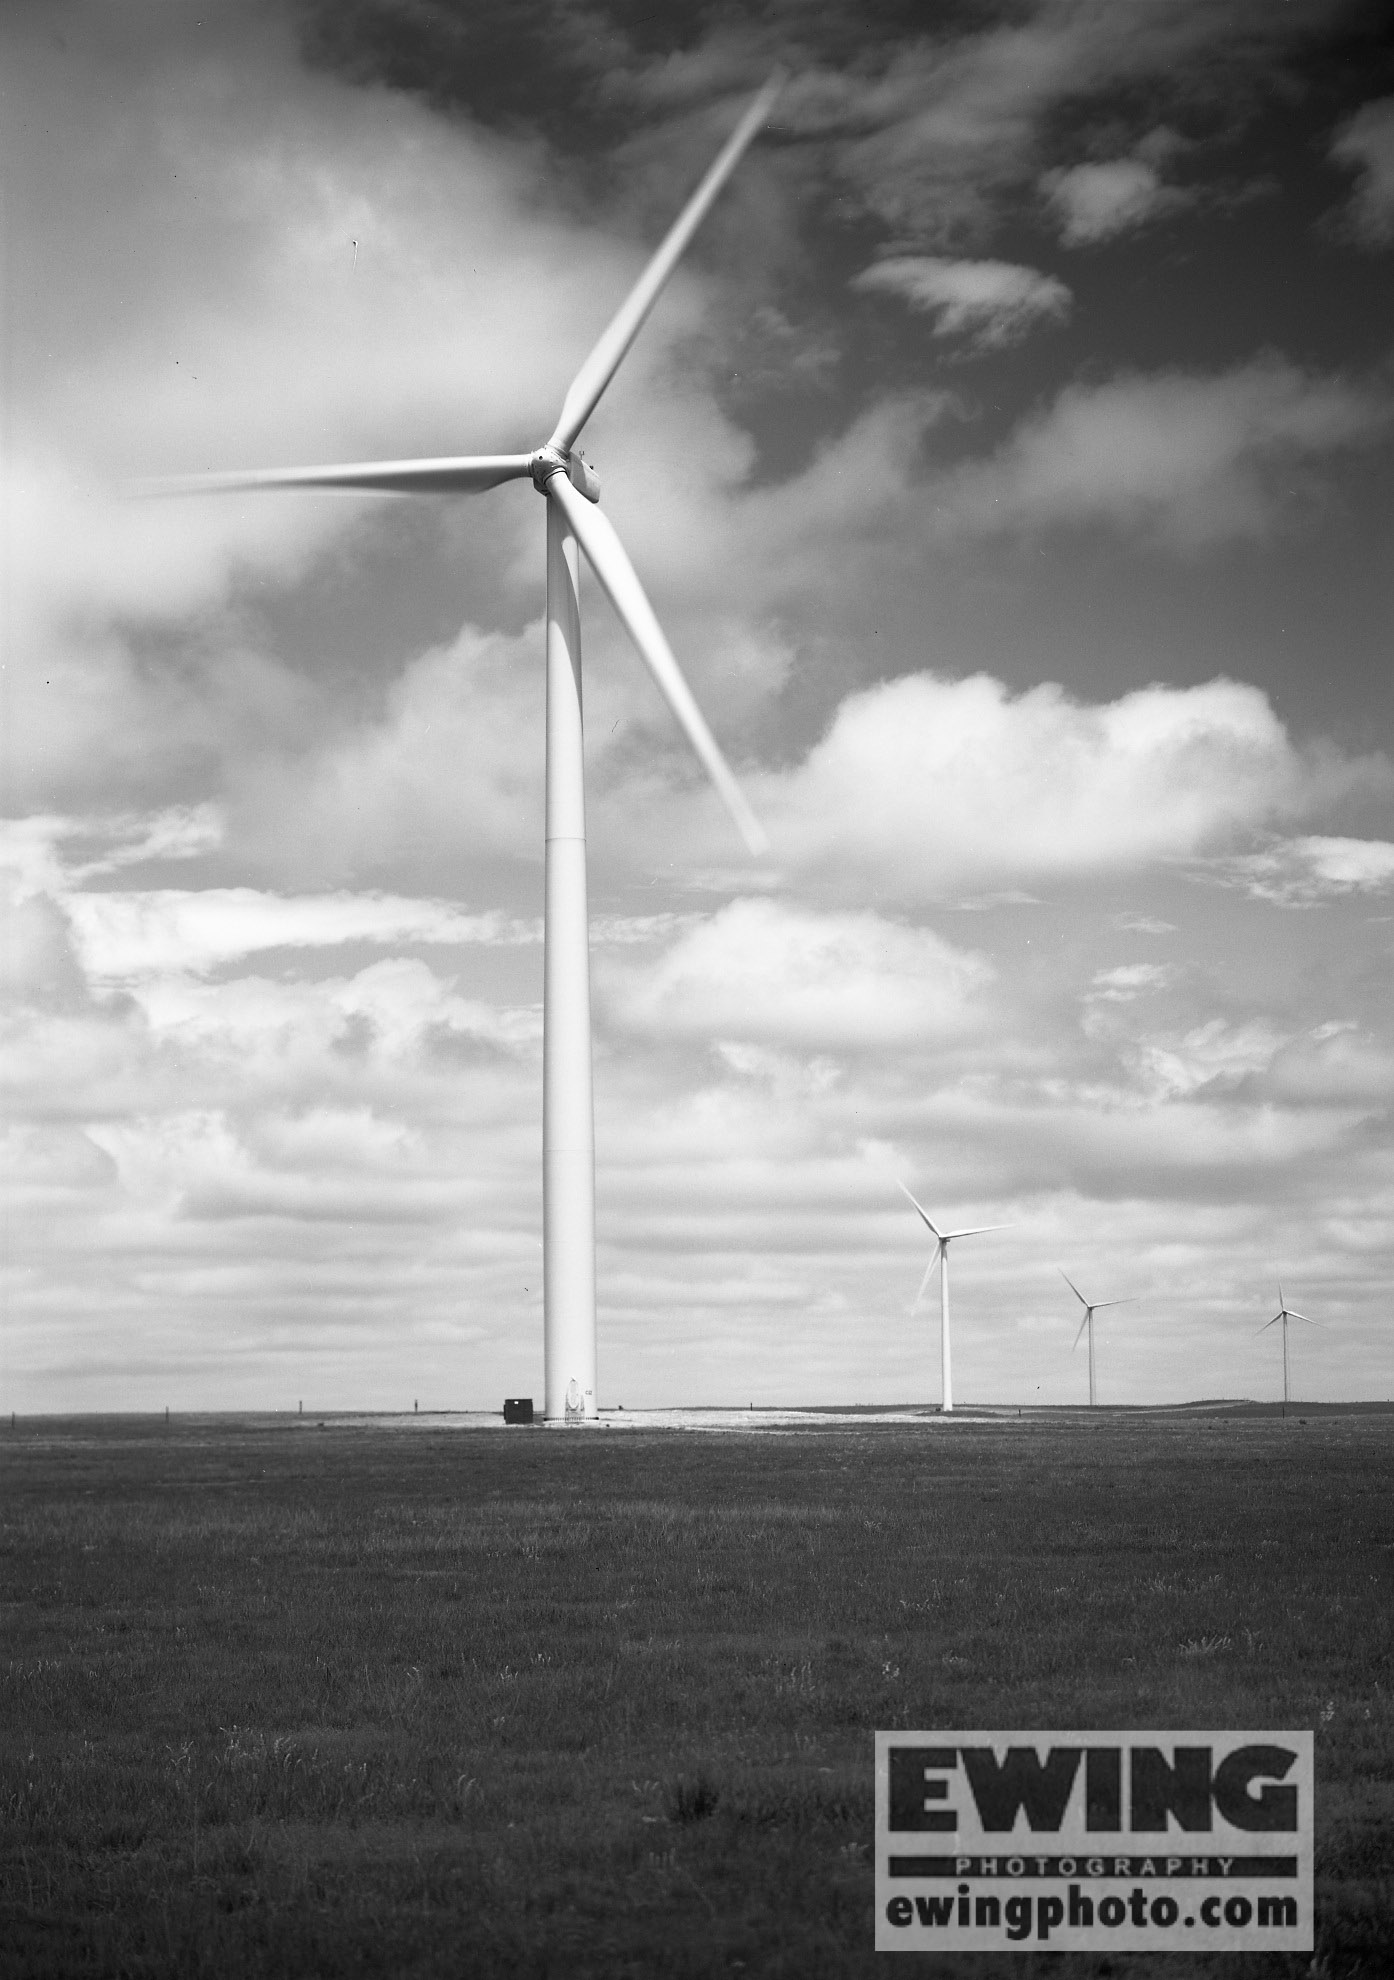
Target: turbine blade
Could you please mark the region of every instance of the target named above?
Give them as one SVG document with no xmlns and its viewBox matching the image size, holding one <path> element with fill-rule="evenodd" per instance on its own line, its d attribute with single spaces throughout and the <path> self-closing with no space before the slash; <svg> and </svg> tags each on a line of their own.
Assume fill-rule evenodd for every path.
<svg viewBox="0 0 1394 1980">
<path fill-rule="evenodd" d="M 567 453 L 580 434 L 685 249 L 768 114 L 785 78 L 776 70 L 759 91 L 634 286 L 583 363 L 568 390 L 551 445 Z"/>
<path fill-rule="evenodd" d="M 326 489 L 391 493 L 450 493 L 483 492 L 512 479 L 527 478 L 532 468 L 529 454 L 360 463 L 318 467 L 294 467 L 166 478 L 137 484 L 131 492 L 141 496 L 172 496 L 267 490 Z"/>
<path fill-rule="evenodd" d="M 938 1259 L 939 1249 L 937 1245 L 930 1258 L 911 1309 L 912 1314 L 918 1310 L 921 1305 L 930 1282 L 935 1265 Z"/>
<path fill-rule="evenodd" d="M 1075 1284 L 1062 1269 L 1057 1266 L 1060 1275 L 1070 1289 L 1087 1309 L 1088 1304 Z"/>
<path fill-rule="evenodd" d="M 1114 1307 L 1120 1304 L 1137 1303 L 1138 1296 L 1128 1296 L 1128 1297 L 1102 1302 L 1095 1302 L 1092 1310 L 1096 1311 L 1110 1307 Z"/>
<path fill-rule="evenodd" d="M 1088 1326 L 1091 1309 L 1086 1306 L 1084 1317 L 1081 1322 L 1072 1347 L 1072 1351 L 1077 1348 Z"/>
<path fill-rule="evenodd" d="M 1288 1317 L 1298 1319 L 1306 1323 L 1315 1325 L 1322 1324 L 1292 1309 L 1287 1309 Z"/>
<path fill-rule="evenodd" d="M 897 1186 L 901 1188 L 902 1192 L 910 1202 L 935 1238 L 937 1243 L 942 1243 L 942 1236 L 937 1227 L 922 1206 L 903 1183 L 897 1177 Z"/>
<path fill-rule="evenodd" d="M 976 1227 L 944 1232 L 942 1237 L 946 1240 L 953 1239 L 1014 1227 L 1008 1224 L 994 1226 Z"/>
<path fill-rule="evenodd" d="M 768 838 L 745 799 L 684 678 L 618 536 L 603 511 L 586 501 L 561 472 L 546 481 L 546 495 L 558 504 L 612 604 L 731 815 L 751 854 L 760 855 L 768 849 Z"/>
<path fill-rule="evenodd" d="M 1258 1329 L 1255 1334 L 1260 1334 L 1280 1322 L 1285 1316 L 1280 1312 Z"/>
</svg>

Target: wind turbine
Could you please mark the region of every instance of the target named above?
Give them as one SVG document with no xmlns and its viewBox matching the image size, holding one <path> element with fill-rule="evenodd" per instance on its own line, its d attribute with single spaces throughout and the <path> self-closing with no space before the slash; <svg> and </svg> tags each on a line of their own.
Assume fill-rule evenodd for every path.
<svg viewBox="0 0 1394 1980">
<path fill-rule="evenodd" d="M 1283 1414 L 1286 1415 L 1289 1399 L 1288 1326 L 1289 1319 L 1297 1319 L 1314 1326 L 1318 1323 L 1286 1306 L 1282 1288 L 1279 1281 L 1279 1311 L 1256 1332 L 1260 1334 L 1277 1323 L 1282 1322 L 1283 1364 Z"/>
<path fill-rule="evenodd" d="M 953 1405 L 948 1277 L 948 1245 L 956 1239 L 1003 1229 L 1006 1225 L 967 1228 L 954 1231 L 941 1231 L 904 1184 L 897 1179 L 899 1186 L 935 1239 L 935 1246 L 911 1309 L 914 1313 L 921 1304 L 936 1261 L 940 1267 L 941 1341 L 942 1398 L 941 1413 L 952 1413 Z"/>
<path fill-rule="evenodd" d="M 575 444 L 684 250 L 769 113 L 784 78 L 775 73 L 760 90 L 575 376 L 550 439 L 527 454 L 402 460 L 241 472 L 148 484 L 146 493 L 305 489 L 346 489 L 389 493 L 480 494 L 511 480 L 530 479 L 547 504 L 546 753 L 543 1168 L 545 1420 L 552 1423 L 596 1420 L 595 1197 L 578 544 L 753 855 L 765 851 L 768 842 L 697 706 L 619 538 L 598 505 L 600 479 Z"/>
<path fill-rule="evenodd" d="M 1075 1349 L 1087 1329 L 1088 1335 L 1089 1402 L 1091 1409 L 1096 1403 L 1095 1366 L 1093 1316 L 1096 1311 L 1121 1304 L 1135 1303 L 1135 1296 L 1103 1302 L 1089 1303 L 1063 1270 L 1057 1267 L 1063 1279 L 1084 1307 L 1084 1316 L 1073 1345 Z"/>
</svg>

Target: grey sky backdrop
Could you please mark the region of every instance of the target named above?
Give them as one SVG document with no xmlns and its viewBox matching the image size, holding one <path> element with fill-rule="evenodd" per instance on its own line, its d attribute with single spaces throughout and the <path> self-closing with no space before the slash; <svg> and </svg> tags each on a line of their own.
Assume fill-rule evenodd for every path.
<svg viewBox="0 0 1394 1980">
<path fill-rule="evenodd" d="M 1277 1287 L 1329 1326 L 1293 1335 L 1294 1388 L 1309 1398 L 1389 1396 L 1394 1305 L 1394 543 L 1394 66 L 1380 8 L 1313 0 L 1020 0 L 1020 4 L 667 6 L 433 0 L 214 5 L 10 3 L 0 15 L 3 309 L 5 1284 L 0 1401 L 12 1408 L 485 1405 L 541 1387 L 540 1208 L 543 509 L 529 485 L 433 504 L 315 496 L 139 503 L 120 494 L 132 477 L 203 469 L 531 447 L 550 431 L 566 382 L 753 89 L 778 60 L 789 88 L 587 430 L 607 506 L 774 846 L 753 866 L 593 585 L 585 588 L 597 1098 L 601 1404 L 936 1399 L 937 1325 L 907 1312 L 928 1255 L 895 1177 L 951 1221 L 1013 1225 L 956 1251 L 956 1382 L 961 1400 L 1082 1401 L 1087 1377 L 1061 1264 L 1092 1298 L 1139 1297 L 1098 1323 L 1102 1401 L 1278 1393 Z"/>
</svg>

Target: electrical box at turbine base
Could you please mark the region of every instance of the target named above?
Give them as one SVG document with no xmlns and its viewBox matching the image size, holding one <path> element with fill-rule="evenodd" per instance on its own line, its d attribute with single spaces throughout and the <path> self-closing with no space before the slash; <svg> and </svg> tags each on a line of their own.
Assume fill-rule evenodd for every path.
<svg viewBox="0 0 1394 1980">
<path fill-rule="evenodd" d="M 503 1416 L 506 1424 L 524 1424 L 531 1425 L 534 1421 L 534 1409 L 532 1397 L 506 1398 L 503 1407 Z"/>
</svg>

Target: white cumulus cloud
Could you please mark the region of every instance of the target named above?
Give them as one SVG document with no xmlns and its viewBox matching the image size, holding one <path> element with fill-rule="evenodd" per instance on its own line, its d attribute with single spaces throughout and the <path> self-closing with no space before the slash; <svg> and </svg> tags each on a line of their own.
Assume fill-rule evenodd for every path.
<svg viewBox="0 0 1394 1980">
<path fill-rule="evenodd" d="M 1089 994 L 1096 999 L 1112 1002 L 1129 1002 L 1146 992 L 1165 988 L 1175 973 L 1165 965 L 1149 964 L 1131 964 L 1118 966 L 1095 973 Z"/>
<path fill-rule="evenodd" d="M 624 1023 L 639 1029 L 746 1041 L 771 1039 L 803 1047 L 823 1045 L 870 1049 L 959 1033 L 975 1023 L 975 1007 L 995 974 L 983 956 L 954 949 L 930 930 L 907 926 L 872 913 L 829 913 L 768 899 L 737 899 L 681 936 L 648 972 L 616 981 L 611 997 Z"/>
<path fill-rule="evenodd" d="M 1191 688 L 1150 687 L 1102 704 L 1083 704 L 1049 683 L 1016 695 L 986 674 L 954 682 L 922 672 L 844 699 L 827 734 L 794 771 L 756 786 L 777 846 L 798 868 L 860 876 L 894 899 L 942 898 L 964 884 L 1032 882 L 1052 876 L 1116 873 L 1187 858 L 1319 802 L 1345 784 L 1388 777 L 1387 767 L 1309 763 L 1294 746 L 1265 696 L 1252 686 L 1221 679 Z"/>
<path fill-rule="evenodd" d="M 996 260 L 951 260 L 928 256 L 898 256 L 874 264 L 853 279 L 854 289 L 890 294 L 903 300 L 913 309 L 933 316 L 935 337 L 970 336 L 982 347 L 997 347 L 1018 339 L 1039 323 L 1063 321 L 1072 305 L 1069 289 L 1060 280 L 1032 268 Z"/>
<path fill-rule="evenodd" d="M 1235 855 L 1216 864 L 1215 876 L 1239 886 L 1253 896 L 1283 906 L 1306 906 L 1345 895 L 1374 892 L 1394 885 L 1394 845 L 1387 841 L 1312 835 L 1277 841 L 1257 852 Z"/>
<path fill-rule="evenodd" d="M 1062 239 L 1069 246 L 1090 244 L 1130 231 L 1187 201 L 1181 189 L 1165 186 L 1154 164 L 1135 156 L 1053 170 L 1043 177 L 1042 188 L 1060 226 Z"/>
<path fill-rule="evenodd" d="M 1177 1037 L 1142 1041 L 1135 1052 L 1136 1062 L 1143 1084 L 1154 1099 L 1166 1101 L 1204 1092 L 1213 1095 L 1267 1069 L 1282 1046 L 1285 1039 L 1261 1018 L 1237 1025 L 1215 1017 Z"/>
<path fill-rule="evenodd" d="M 286 897 L 248 888 L 209 888 L 196 891 L 169 889 L 134 892 L 85 892 L 69 895 L 63 905 L 76 931 L 80 954 L 90 979 L 106 983 L 180 972 L 203 974 L 238 958 L 274 948 L 315 949 L 356 942 L 384 944 L 534 942 L 540 940 L 540 927 L 495 913 L 468 914 L 445 902 L 374 894 Z"/>
<path fill-rule="evenodd" d="M 1331 145 L 1332 155 L 1341 163 L 1354 169 L 1361 175 L 1350 206 L 1351 219 L 1358 235 L 1371 245 L 1381 245 L 1394 238 L 1394 95 L 1368 103 L 1341 127 Z"/>
</svg>

